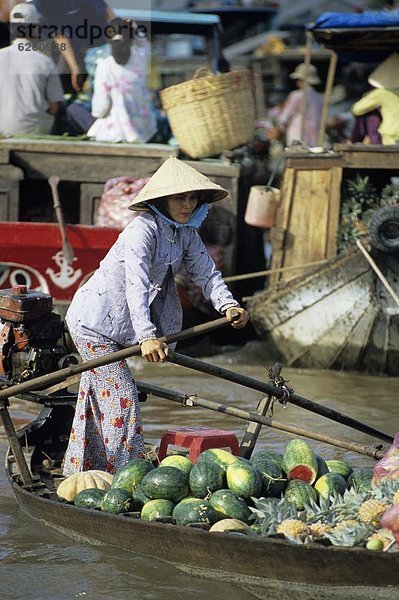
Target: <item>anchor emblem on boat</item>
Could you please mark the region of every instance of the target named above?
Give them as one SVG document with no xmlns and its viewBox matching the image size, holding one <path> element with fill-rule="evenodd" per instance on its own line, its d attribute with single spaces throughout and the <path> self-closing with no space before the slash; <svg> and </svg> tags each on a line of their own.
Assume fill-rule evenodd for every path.
<svg viewBox="0 0 399 600">
<path fill-rule="evenodd" d="M 67 260 L 64 256 L 62 250 L 60 250 L 52 257 L 56 264 L 59 269 L 59 272 L 55 272 L 52 268 L 47 268 L 46 272 L 54 284 L 63 289 L 65 289 L 73 285 L 82 275 L 82 270 L 80 269 L 75 270 L 72 265 L 68 264 Z M 75 261 L 78 259 L 74 256 L 73 261 Z"/>
</svg>

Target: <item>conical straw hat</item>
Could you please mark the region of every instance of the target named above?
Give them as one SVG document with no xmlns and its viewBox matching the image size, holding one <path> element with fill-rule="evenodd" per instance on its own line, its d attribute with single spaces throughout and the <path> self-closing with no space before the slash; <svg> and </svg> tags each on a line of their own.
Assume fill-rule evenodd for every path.
<svg viewBox="0 0 399 600">
<path fill-rule="evenodd" d="M 399 53 L 393 53 L 379 65 L 373 71 L 368 78 L 368 81 L 373 87 L 391 89 L 399 88 Z"/>
<path fill-rule="evenodd" d="M 206 192 L 207 202 L 211 203 L 223 199 L 228 195 L 228 191 L 212 181 L 207 177 L 177 158 L 175 157 L 169 157 L 158 169 L 129 206 L 130 209 L 135 210 L 146 209 L 146 203 L 167 196 L 189 192 L 197 191 Z"/>
<path fill-rule="evenodd" d="M 307 65 L 304 63 L 300 63 L 295 69 L 289 76 L 290 78 L 295 80 L 299 79 L 307 82 L 312 85 L 316 85 L 320 83 L 320 79 L 318 75 L 317 68 L 312 64 Z"/>
</svg>

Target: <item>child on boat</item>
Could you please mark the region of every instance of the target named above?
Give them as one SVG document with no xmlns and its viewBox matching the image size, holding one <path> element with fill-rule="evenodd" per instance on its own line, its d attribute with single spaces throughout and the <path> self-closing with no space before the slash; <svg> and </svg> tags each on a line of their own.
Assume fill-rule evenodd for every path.
<svg viewBox="0 0 399 600">
<path fill-rule="evenodd" d="M 195 284 L 200 286 L 205 297 L 211 301 L 216 310 L 225 315 L 235 328 L 245 327 L 249 315 L 232 296 L 204 245 L 197 230 L 207 216 L 209 204 L 227 196 L 227 191 L 174 156 L 166 160 L 128 207 L 141 213 L 124 229 L 90 280 L 75 295 L 66 316 L 70 333 L 83 360 L 99 357 L 137 343 L 141 346 L 142 356 L 149 362 L 166 361 L 167 345 L 155 338 L 180 330 L 182 322 L 182 310 L 173 278 L 183 265 Z M 143 431 L 135 382 L 125 360 L 82 373 L 75 414 L 63 470 L 66 476 L 82 470 L 97 469 L 113 472 L 132 458 L 143 456 Z M 231 312 L 234 307 L 239 311 L 239 318 L 233 322 Z"/>
</svg>

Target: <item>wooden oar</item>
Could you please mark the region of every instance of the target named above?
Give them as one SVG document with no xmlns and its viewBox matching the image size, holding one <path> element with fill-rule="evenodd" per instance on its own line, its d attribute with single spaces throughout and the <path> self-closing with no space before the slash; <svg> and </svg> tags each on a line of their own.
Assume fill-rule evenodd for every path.
<svg viewBox="0 0 399 600">
<path fill-rule="evenodd" d="M 251 412 L 244 410 L 222 403 L 209 400 L 192 395 L 187 395 L 183 393 L 138 381 L 138 388 L 141 392 L 176 402 L 185 406 L 206 408 L 216 412 L 229 415 L 247 421 L 257 423 L 271 427 L 292 434 L 322 442 L 377 459 L 383 458 L 384 453 L 381 449 L 361 445 L 355 442 L 343 440 L 315 432 L 310 431 L 263 416 L 255 412 Z"/>
<path fill-rule="evenodd" d="M 283 267 L 248 273 L 235 275 L 231 276 L 227 276 L 223 278 L 226 283 L 261 277 L 266 275 L 295 270 L 304 269 L 311 267 L 318 266 L 329 262 L 328 258 L 322 260 L 316 261 L 295 265 Z"/>
<path fill-rule="evenodd" d="M 356 244 L 372 268 L 388 292 L 394 300 L 399 307 L 399 297 L 386 278 L 364 246 L 360 240 L 356 240 Z"/>
<path fill-rule="evenodd" d="M 66 380 L 86 371 L 128 358 L 133 356 L 140 355 L 141 351 L 139 344 L 121 350 L 107 354 L 101 357 L 97 358 L 64 368 L 57 371 L 40 376 L 22 383 L 16 384 L 4 389 L 0 390 L 0 400 L 9 397 L 35 390 L 47 389 L 52 385 Z M 212 321 L 191 327 L 179 332 L 176 332 L 158 339 L 168 344 L 183 341 L 195 336 L 213 331 L 230 324 L 226 317 L 223 317 Z"/>
<path fill-rule="evenodd" d="M 62 253 L 68 264 L 71 265 L 74 259 L 74 252 L 72 247 L 67 237 L 66 230 L 66 226 L 64 220 L 62 209 L 58 192 L 59 177 L 52 175 L 48 180 L 49 184 L 51 188 L 53 200 L 53 205 L 60 230 L 61 234 L 62 246 Z"/>
<path fill-rule="evenodd" d="M 141 350 L 140 345 L 136 345 L 125 349 L 105 355 L 105 356 L 62 369 L 56 372 L 47 374 L 25 382 L 11 386 L 0 391 L 0 416 L 22 480 L 23 484 L 30 487 L 32 486 L 32 478 L 23 453 L 13 424 L 8 411 L 8 399 L 12 396 L 32 391 L 49 387 L 50 384 L 58 383 L 76 375 L 91 369 L 122 360 L 129 357 L 140 354 Z M 200 334 L 215 330 L 230 323 L 225 317 L 203 324 L 199 325 L 159 338 L 162 341 L 169 343 L 185 340 Z"/>
<path fill-rule="evenodd" d="M 167 360 L 173 363 L 221 378 L 270 395 L 274 396 L 278 399 L 284 398 L 285 394 L 282 388 L 273 386 L 250 377 L 195 359 L 170 351 L 169 350 Z M 362 423 L 333 409 L 318 404 L 294 393 L 288 395 L 285 399 L 293 404 L 347 426 L 392 444 L 393 437 L 372 427 Z"/>
</svg>

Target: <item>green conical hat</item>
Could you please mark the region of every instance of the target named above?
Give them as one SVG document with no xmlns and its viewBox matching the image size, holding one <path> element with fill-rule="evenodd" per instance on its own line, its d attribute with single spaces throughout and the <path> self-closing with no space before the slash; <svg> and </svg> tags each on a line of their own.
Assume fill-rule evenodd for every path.
<svg viewBox="0 0 399 600">
<path fill-rule="evenodd" d="M 228 191 L 212 181 L 207 177 L 177 158 L 175 157 L 169 157 L 158 169 L 129 206 L 130 209 L 135 210 L 146 209 L 146 203 L 163 197 L 181 193 L 198 191 L 202 192 L 206 192 L 206 200 L 210 203 L 223 199 L 228 195 Z"/>
</svg>

